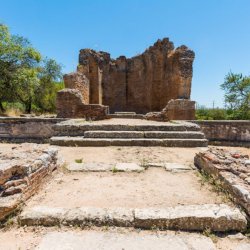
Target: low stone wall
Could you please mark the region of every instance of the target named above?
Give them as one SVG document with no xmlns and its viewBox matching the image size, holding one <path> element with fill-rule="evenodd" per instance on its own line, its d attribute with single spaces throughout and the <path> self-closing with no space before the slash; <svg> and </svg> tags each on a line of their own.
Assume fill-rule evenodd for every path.
<svg viewBox="0 0 250 250">
<path fill-rule="evenodd" d="M 50 137 L 54 135 L 53 125 L 57 123 L 65 120 L 66 119 L 50 118 L 23 118 L 15 117 L 17 118 L 9 117 L 0 117 L 0 142 L 37 142 L 39 143 L 43 142 L 47 142 Z"/>
<path fill-rule="evenodd" d="M 85 104 L 84 101 L 83 97 L 79 90 L 67 88 L 57 92 L 56 106 L 57 112 L 57 117 L 60 118 L 84 118 L 87 120 L 99 120 L 106 119 L 109 112 L 108 106 L 106 106 L 98 104 Z"/>
<path fill-rule="evenodd" d="M 218 120 L 218 121 L 211 120 L 211 121 L 205 120 L 207 121 L 192 121 L 190 122 L 194 122 L 199 125 L 200 125 L 202 131 L 205 135 L 208 140 L 210 145 L 227 146 L 241 146 L 250 147 L 250 121 L 237 121 L 233 120 L 223 121 Z"/>
</svg>

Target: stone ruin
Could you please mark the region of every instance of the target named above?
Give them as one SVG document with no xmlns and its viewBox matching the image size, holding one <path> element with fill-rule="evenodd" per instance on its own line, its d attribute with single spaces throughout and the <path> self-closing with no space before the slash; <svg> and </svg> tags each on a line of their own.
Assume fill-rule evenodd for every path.
<svg viewBox="0 0 250 250">
<path fill-rule="evenodd" d="M 97 52 L 90 49 L 80 49 L 79 64 L 76 72 L 64 75 L 64 80 L 66 89 L 59 91 L 57 98 L 57 111 L 58 117 L 100 119 L 104 119 L 109 113 L 120 112 L 135 112 L 141 114 L 147 114 L 144 118 L 155 120 L 194 120 L 195 102 L 190 101 L 192 74 L 193 73 L 192 66 L 195 55 L 194 52 L 185 46 L 181 46 L 175 49 L 173 44 L 168 38 L 164 38 L 148 48 L 144 53 L 128 58 L 121 56 L 116 59 L 112 59 L 109 53 L 101 51 Z"/>
</svg>

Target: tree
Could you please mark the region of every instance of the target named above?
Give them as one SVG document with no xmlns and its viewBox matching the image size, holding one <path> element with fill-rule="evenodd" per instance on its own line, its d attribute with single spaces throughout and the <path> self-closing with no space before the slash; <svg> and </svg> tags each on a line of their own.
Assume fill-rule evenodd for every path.
<svg viewBox="0 0 250 250">
<path fill-rule="evenodd" d="M 33 97 L 34 92 L 33 89 L 37 82 L 38 73 L 37 68 L 40 61 L 41 57 L 40 53 L 32 47 L 29 41 L 21 36 L 11 35 L 7 26 L 0 24 L 0 107 L 1 111 L 4 111 L 3 105 L 3 101 L 13 102 L 18 101 L 22 102 L 25 106 L 26 111 L 29 112 L 31 111 L 31 104 Z"/>
<path fill-rule="evenodd" d="M 40 82 L 38 88 L 36 88 L 35 93 L 35 104 L 38 108 L 39 109 L 46 112 L 51 112 L 55 111 L 55 107 L 56 95 L 57 91 L 63 88 L 64 86 L 62 82 L 62 76 L 61 69 L 62 67 L 55 60 L 46 58 L 43 62 L 41 66 L 39 68 L 39 72 L 38 76 Z"/>
<path fill-rule="evenodd" d="M 54 59 L 46 59 L 42 60 L 42 56 L 37 50 L 33 48 L 29 41 L 21 36 L 11 35 L 7 26 L 0 24 L 0 111 L 4 113 L 4 107 L 3 103 L 21 103 L 25 108 L 25 112 L 30 113 L 34 109 L 36 110 L 50 112 L 55 110 L 55 100 L 57 91 L 63 88 L 63 83 L 59 82 L 62 80 L 61 66 Z"/>
<path fill-rule="evenodd" d="M 244 76 L 241 74 L 235 74 L 231 72 L 225 77 L 224 83 L 220 85 L 222 86 L 221 87 L 225 92 L 225 104 L 228 111 L 229 118 L 234 119 L 250 119 L 250 77 Z"/>
</svg>

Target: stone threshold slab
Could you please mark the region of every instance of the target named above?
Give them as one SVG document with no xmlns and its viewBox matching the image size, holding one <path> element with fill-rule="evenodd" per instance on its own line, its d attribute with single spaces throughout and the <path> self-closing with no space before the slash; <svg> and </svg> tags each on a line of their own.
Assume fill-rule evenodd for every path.
<svg viewBox="0 0 250 250">
<path fill-rule="evenodd" d="M 245 217 L 240 211 L 239 209 L 230 207 L 224 204 L 207 204 L 203 205 L 190 205 L 171 207 L 162 209 L 152 208 L 137 208 L 133 209 L 129 208 L 105 208 L 83 207 L 71 209 L 67 208 L 39 206 L 33 207 L 22 212 L 19 218 L 20 225 L 35 226 L 58 226 L 62 225 L 69 226 L 107 226 L 128 227 L 132 227 L 144 229 L 159 229 L 164 230 L 168 229 L 173 230 L 196 231 L 202 231 L 209 229 L 216 232 L 237 231 L 245 231 L 247 227 L 247 221 Z"/>
<path fill-rule="evenodd" d="M 42 239 L 36 250 L 64 250 L 69 249 L 80 250 L 84 249 L 99 250 L 115 250 L 119 249 L 134 250 L 138 249 L 147 250 L 164 250 L 168 249 L 175 250 L 217 250 L 214 244 L 210 238 L 200 235 L 195 234 L 189 235 L 184 235 L 180 234 L 176 235 L 159 235 L 147 233 L 148 234 L 136 233 L 128 233 L 106 232 L 92 231 L 74 232 L 51 232 L 46 234 Z"/>
<path fill-rule="evenodd" d="M 71 163 L 66 167 L 69 171 L 74 172 L 127 172 L 142 172 L 146 169 L 150 167 L 161 167 L 170 172 L 178 172 L 189 171 L 193 169 L 189 166 L 178 163 L 149 163 L 144 165 L 146 166 L 141 166 L 135 163 L 82 163 Z"/>
</svg>

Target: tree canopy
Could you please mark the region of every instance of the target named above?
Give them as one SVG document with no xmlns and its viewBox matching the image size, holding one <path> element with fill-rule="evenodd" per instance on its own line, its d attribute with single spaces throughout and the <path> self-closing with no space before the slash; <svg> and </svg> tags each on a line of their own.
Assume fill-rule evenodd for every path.
<svg viewBox="0 0 250 250">
<path fill-rule="evenodd" d="M 225 91 L 225 102 L 226 108 L 228 111 L 229 118 L 234 119 L 250 119 L 250 77 L 248 76 L 244 76 L 241 74 L 235 74 L 231 72 L 226 75 L 226 76 L 223 84 L 221 84 L 221 88 Z"/>
<path fill-rule="evenodd" d="M 50 112 L 55 110 L 55 95 L 56 91 L 63 87 L 60 83 L 62 77 L 61 66 L 55 60 L 51 59 L 43 58 L 41 54 L 35 49 L 27 39 L 21 36 L 10 34 L 8 27 L 4 24 L 0 24 L 0 110 L 4 112 L 4 102 L 12 102 L 10 103 L 18 102 L 23 104 L 26 112 L 30 113 L 33 105 L 36 109 Z"/>
</svg>

